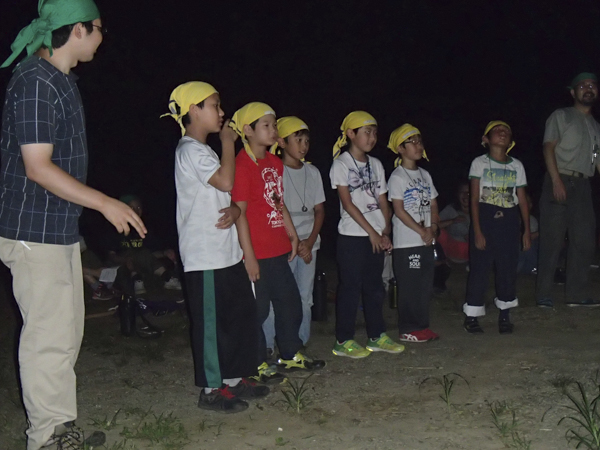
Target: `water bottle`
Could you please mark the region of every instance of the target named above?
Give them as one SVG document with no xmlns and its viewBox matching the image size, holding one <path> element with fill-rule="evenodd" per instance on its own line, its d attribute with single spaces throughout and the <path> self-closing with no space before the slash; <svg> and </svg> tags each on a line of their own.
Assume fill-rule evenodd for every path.
<svg viewBox="0 0 600 450">
<path fill-rule="evenodd" d="M 325 272 L 316 272 L 313 293 L 313 304 L 311 309 L 312 321 L 327 321 L 327 317 L 328 313 L 327 308 L 327 282 Z"/>
<path fill-rule="evenodd" d="M 133 296 L 128 294 L 123 294 L 119 303 L 119 316 L 120 320 L 121 332 L 124 336 L 131 336 L 135 334 L 136 328 L 136 313 L 137 303 Z"/>
<path fill-rule="evenodd" d="M 395 278 L 391 278 L 388 282 L 388 297 L 389 305 L 390 309 L 396 309 L 397 307 L 397 284 Z"/>
</svg>

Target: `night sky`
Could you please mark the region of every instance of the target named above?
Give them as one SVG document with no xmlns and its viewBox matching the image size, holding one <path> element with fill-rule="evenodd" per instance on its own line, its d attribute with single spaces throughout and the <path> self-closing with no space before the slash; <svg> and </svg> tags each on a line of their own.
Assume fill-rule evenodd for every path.
<svg viewBox="0 0 600 450">
<path fill-rule="evenodd" d="M 166 2 L 97 0 L 103 21 L 109 31 L 92 62 L 75 67 L 86 110 L 90 157 L 88 184 L 113 196 L 134 192 L 142 197 L 148 220 L 167 235 L 174 236 L 175 193 L 173 172 L 174 152 L 181 131 L 171 118 L 158 119 L 166 111 L 170 92 L 180 83 L 193 80 L 207 81 L 218 88 L 227 117 L 250 100 L 269 103 L 279 116 L 296 115 L 307 122 L 311 130 L 311 148 L 308 158 L 320 169 L 328 192 L 331 151 L 344 116 L 357 108 L 371 112 L 379 122 L 379 142 L 372 155 L 381 158 L 389 173 L 395 156 L 386 147 L 390 132 L 407 121 L 421 129 L 430 161 L 421 165 L 431 172 L 440 194 L 441 207 L 452 199 L 456 183 L 467 176 L 471 159 L 484 152 L 479 139 L 488 120 L 501 119 L 511 124 L 517 145 L 510 154 L 524 162 L 534 199 L 539 194 L 544 171 L 541 145 L 545 121 L 554 109 L 573 104 L 566 88 L 573 76 L 582 71 L 598 71 L 600 64 L 600 3 L 591 0 L 511 2 L 442 1 L 437 0 L 393 1 L 214 2 L 173 0 Z M 37 0 L 4 0 L 0 22 L 0 60 L 10 55 L 9 46 L 20 29 L 36 17 Z M 324 234 L 333 234 L 337 224 L 337 201 L 329 191 L 330 204 Z M 11 70 L 0 71 L 0 85 L 5 89 Z M 88 213 L 85 223 L 94 224 L 99 217 Z M 218 153 L 218 137 L 210 142 Z"/>
</svg>

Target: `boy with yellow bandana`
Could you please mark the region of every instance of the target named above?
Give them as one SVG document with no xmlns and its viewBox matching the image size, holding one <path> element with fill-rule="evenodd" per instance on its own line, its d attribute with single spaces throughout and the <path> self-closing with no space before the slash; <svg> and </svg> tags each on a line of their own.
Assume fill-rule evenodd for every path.
<svg viewBox="0 0 600 450">
<path fill-rule="evenodd" d="M 325 198 L 321 176 L 319 170 L 311 164 L 303 161 L 309 149 L 310 134 L 307 124 L 297 117 L 290 116 L 278 119 L 277 124 L 279 137 L 277 143 L 271 149 L 271 153 L 276 154 L 280 151 L 284 168 L 283 184 L 284 188 L 284 202 L 289 210 L 293 222 L 299 236 L 298 254 L 289 264 L 299 289 L 302 302 L 303 316 L 299 334 L 305 347 L 310 337 L 311 321 L 311 308 L 313 304 L 313 291 L 316 265 L 317 251 L 320 247 L 320 232 L 325 214 L 324 206 Z M 274 315 L 272 307 L 268 318 L 263 325 L 267 348 L 273 349 L 275 332 L 274 327 Z"/>
<path fill-rule="evenodd" d="M 232 191 L 232 199 L 242 209 L 237 224 L 240 242 L 244 255 L 246 271 L 255 288 L 257 311 L 257 328 L 259 332 L 258 365 L 260 381 L 282 380 L 282 376 L 266 363 L 267 351 L 262 325 L 267 318 L 272 303 L 275 315 L 276 338 L 280 355 L 277 364 L 286 369 L 297 369 L 312 370 L 325 366 L 323 361 L 309 359 L 300 352 L 302 342 L 299 336 L 299 330 L 302 319 L 302 307 L 298 288 L 288 263 L 297 255 L 298 237 L 283 197 L 283 162 L 268 151 L 276 142 L 278 137 L 275 113 L 270 106 L 263 103 L 255 102 L 246 105 L 234 114 L 230 125 L 241 137 L 245 148 L 237 155 L 234 187 Z"/>
<path fill-rule="evenodd" d="M 256 374 L 255 358 L 257 339 L 255 324 L 256 309 L 251 287 L 245 272 L 236 229 L 233 225 L 240 213 L 239 208 L 231 204 L 230 191 L 234 183 L 236 133 L 224 123 L 219 94 L 211 84 L 196 81 L 180 85 L 171 94 L 168 114 L 178 122 L 184 135 L 179 141 L 175 155 L 175 180 L 177 192 L 177 222 L 180 252 L 184 268 L 192 332 L 192 350 L 194 361 L 196 385 L 201 388 L 198 407 L 219 412 L 234 413 L 247 409 L 248 405 L 243 399 L 261 397 L 270 393 L 266 386 L 257 386 L 247 378 Z M 206 143 L 208 135 L 219 132 L 222 144 L 222 161 Z"/>
<path fill-rule="evenodd" d="M 334 161 L 330 171 L 331 187 L 339 192 L 341 218 L 338 225 L 337 260 L 339 271 L 339 281 L 336 304 L 336 342 L 333 349 L 334 355 L 355 358 L 364 358 L 374 351 L 399 353 L 405 350 L 403 346 L 392 341 L 386 334 L 382 310 L 385 293 L 382 281 L 384 252 L 392 249 L 389 237 L 391 212 L 386 198 L 387 188 L 383 166 L 379 160 L 368 155 L 377 143 L 377 122 L 368 112 L 354 111 L 345 118 L 341 126 L 342 135 L 333 147 Z M 363 306 L 368 338 L 366 348 L 354 341 L 356 316 L 361 298 Z M 342 154 L 342 148 L 348 145 L 348 150 Z"/>
<path fill-rule="evenodd" d="M 485 315 L 485 294 L 489 278 L 489 271 L 494 265 L 496 281 L 496 296 L 494 303 L 500 311 L 498 325 L 500 334 L 513 333 L 513 327 L 509 315 L 510 309 L 519 306 L 516 294 L 517 268 L 520 242 L 524 250 L 530 249 L 530 220 L 525 188 L 527 184 L 524 166 L 519 160 L 508 156 L 508 152 L 514 147 L 515 143 L 512 139 L 512 131 L 509 125 L 502 121 L 492 121 L 486 126 L 482 140 L 482 145 L 489 148 L 489 152 L 474 159 L 470 168 L 469 177 L 471 185 L 471 221 L 469 251 L 470 271 L 467 284 L 466 301 L 462 309 L 465 315 L 464 328 L 468 333 L 484 333 L 478 322 L 478 317 Z M 521 224 L 519 213 L 522 220 L 524 232 L 521 240 Z"/>
</svg>

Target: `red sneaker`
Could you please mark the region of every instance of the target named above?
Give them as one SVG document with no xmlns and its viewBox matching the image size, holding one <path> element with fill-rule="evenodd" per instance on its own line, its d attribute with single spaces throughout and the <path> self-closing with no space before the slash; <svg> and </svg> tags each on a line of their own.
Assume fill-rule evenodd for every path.
<svg viewBox="0 0 600 450">
<path fill-rule="evenodd" d="M 426 332 L 430 336 L 430 340 L 437 340 L 441 337 L 439 335 L 428 328 L 422 331 Z"/>
<path fill-rule="evenodd" d="M 431 335 L 427 332 L 433 333 L 430 330 L 427 329 L 423 330 L 419 330 L 409 333 L 401 334 L 399 340 L 409 342 L 426 342 L 433 339 Z"/>
</svg>

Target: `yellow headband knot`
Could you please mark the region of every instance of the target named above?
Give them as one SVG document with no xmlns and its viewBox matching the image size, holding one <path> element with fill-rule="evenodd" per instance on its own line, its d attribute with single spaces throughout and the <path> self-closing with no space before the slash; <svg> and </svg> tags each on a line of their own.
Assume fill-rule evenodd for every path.
<svg viewBox="0 0 600 450">
<path fill-rule="evenodd" d="M 343 121 L 340 130 L 342 131 L 342 135 L 337 140 L 333 148 L 333 159 L 336 159 L 341 153 L 341 148 L 346 145 L 347 141 L 346 131 L 350 129 L 356 129 L 365 126 L 372 125 L 377 126 L 377 122 L 373 116 L 364 111 L 354 111 L 347 115 Z"/>
<path fill-rule="evenodd" d="M 213 86 L 204 82 L 194 81 L 182 84 L 173 90 L 170 97 L 169 106 L 170 113 L 163 114 L 160 117 L 170 116 L 178 122 L 184 135 L 186 131 L 181 119 L 188 113 L 191 105 L 200 103 L 213 94 L 218 92 Z"/>
<path fill-rule="evenodd" d="M 252 151 L 243 131 L 244 125 L 249 125 L 266 115 L 271 115 L 276 116 L 274 111 L 268 104 L 257 102 L 252 102 L 244 106 L 234 113 L 229 125 L 241 138 L 246 152 L 252 161 L 258 166 L 258 163 L 256 158 Z"/>
<path fill-rule="evenodd" d="M 486 127 L 484 132 L 484 136 L 485 136 L 495 127 L 499 125 L 502 125 L 508 128 L 511 132 L 512 134 L 512 130 L 511 128 L 506 122 L 497 120 L 496 121 L 492 121 L 488 123 Z M 515 145 L 516 144 L 514 140 L 513 140 L 506 152 L 507 155 Z M 485 142 L 482 141 L 482 146 L 486 146 Z"/>
<path fill-rule="evenodd" d="M 392 150 L 396 154 L 398 154 L 398 147 L 412 136 L 421 134 L 419 130 L 412 125 L 407 123 L 394 130 L 390 135 L 390 139 L 388 144 L 388 148 Z M 397 167 L 401 164 L 401 159 L 399 156 L 395 161 L 394 166 Z M 423 157 L 429 162 L 425 149 L 423 152 Z"/>
<path fill-rule="evenodd" d="M 278 132 L 280 138 L 285 138 L 300 130 L 307 130 L 309 129 L 306 123 L 297 117 L 293 116 L 286 116 L 288 117 L 283 117 L 277 120 L 277 124 Z M 272 154 L 276 154 L 278 144 L 276 143 L 271 147 L 270 151 Z"/>
</svg>

